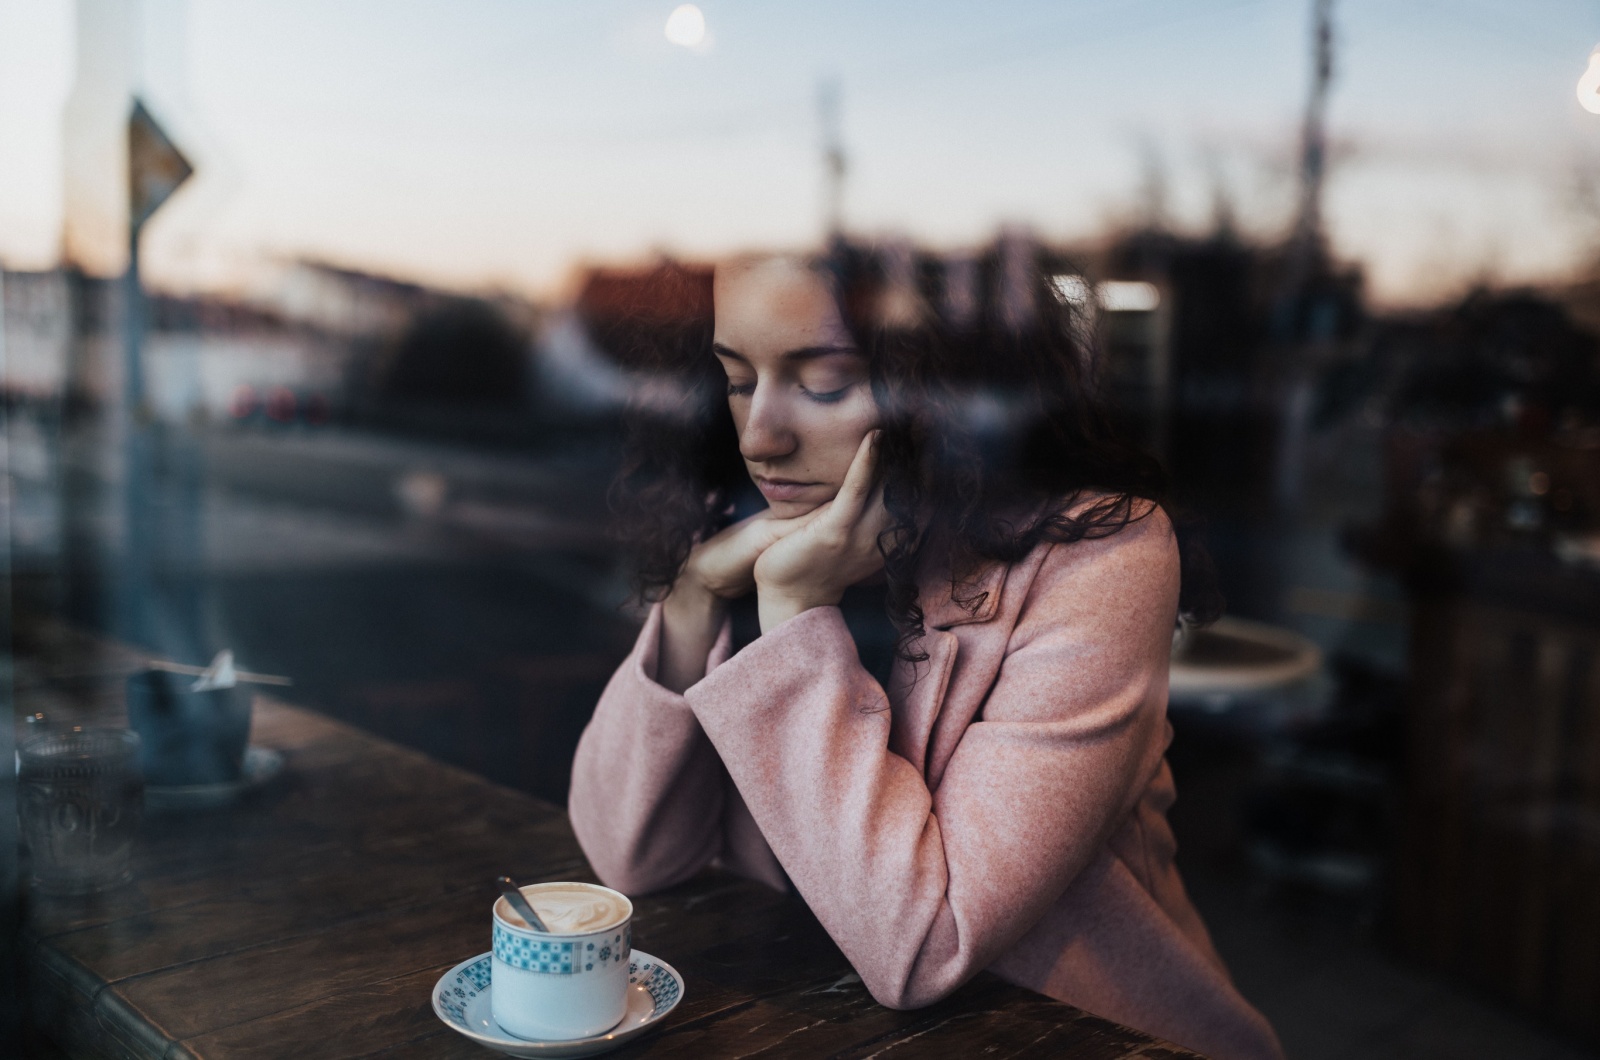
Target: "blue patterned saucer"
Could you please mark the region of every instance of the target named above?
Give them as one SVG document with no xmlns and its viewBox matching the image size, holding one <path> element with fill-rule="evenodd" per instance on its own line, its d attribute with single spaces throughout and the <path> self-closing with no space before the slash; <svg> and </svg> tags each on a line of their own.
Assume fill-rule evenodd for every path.
<svg viewBox="0 0 1600 1060">
<path fill-rule="evenodd" d="M 503 1030 L 494 1020 L 491 1011 L 491 953 L 485 953 L 457 965 L 436 982 L 431 1001 L 436 1015 L 454 1030 L 479 1043 L 514 1057 L 537 1058 L 566 1058 L 585 1057 L 603 1053 L 647 1032 L 662 1021 L 678 1004 L 684 992 L 682 977 L 668 963 L 635 949 L 630 956 L 627 1008 L 621 1023 L 601 1035 L 572 1040 L 554 1041 L 520 1039 Z"/>
</svg>

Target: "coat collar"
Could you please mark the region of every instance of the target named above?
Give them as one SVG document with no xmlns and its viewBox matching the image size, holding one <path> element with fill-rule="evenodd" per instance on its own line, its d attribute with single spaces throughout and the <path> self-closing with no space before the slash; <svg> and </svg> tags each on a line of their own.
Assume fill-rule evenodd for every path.
<svg viewBox="0 0 1600 1060">
<path fill-rule="evenodd" d="M 925 628 L 934 629 L 990 621 L 998 612 L 1002 591 L 1010 565 L 998 562 L 986 563 L 976 574 L 958 581 L 953 577 L 949 562 L 945 560 L 928 564 L 918 583 L 918 602 L 922 609 Z M 1041 516 L 1046 506 L 1042 504 L 1024 505 L 1013 507 L 1008 513 L 1014 525 L 1027 526 Z M 924 555 L 948 556 L 943 537 L 927 543 Z"/>
<path fill-rule="evenodd" d="M 947 629 L 953 626 L 990 621 L 997 613 L 1007 569 L 1006 564 L 990 563 L 971 578 L 955 582 L 947 564 L 941 564 L 919 582 L 918 602 L 923 612 L 924 627 L 930 629 Z"/>
</svg>

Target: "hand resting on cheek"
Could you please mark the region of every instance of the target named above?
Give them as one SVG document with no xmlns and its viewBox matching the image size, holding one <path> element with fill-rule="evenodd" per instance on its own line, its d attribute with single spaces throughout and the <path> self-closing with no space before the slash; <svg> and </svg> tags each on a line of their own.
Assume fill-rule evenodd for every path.
<svg viewBox="0 0 1600 1060">
<path fill-rule="evenodd" d="M 705 661 L 731 600 L 757 590 L 761 629 L 766 631 L 810 608 L 837 604 L 846 588 L 870 577 L 883 567 L 877 537 L 890 524 L 877 479 L 877 430 L 864 436 L 836 498 L 794 518 L 778 518 L 768 509 L 740 521 L 695 546 L 664 605 L 660 678 L 664 686 L 680 692 L 704 677 Z"/>
<path fill-rule="evenodd" d="M 864 437 L 836 497 L 818 508 L 791 532 L 781 535 L 762 551 L 754 564 L 753 575 L 758 594 L 760 625 L 764 633 L 808 609 L 837 604 L 846 589 L 876 574 L 884 566 L 878 538 L 890 526 L 890 517 L 883 503 L 881 486 L 877 481 L 878 442 L 882 431 L 873 430 Z"/>
</svg>

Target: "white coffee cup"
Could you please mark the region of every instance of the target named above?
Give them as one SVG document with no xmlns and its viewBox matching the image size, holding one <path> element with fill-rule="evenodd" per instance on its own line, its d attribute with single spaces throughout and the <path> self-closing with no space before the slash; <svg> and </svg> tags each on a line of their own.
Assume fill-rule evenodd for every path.
<svg viewBox="0 0 1600 1060">
<path fill-rule="evenodd" d="M 502 896 L 493 907 L 491 1012 L 500 1027 L 516 1037 L 537 1040 L 568 1040 L 604 1033 L 622 1020 L 626 1009 L 633 906 L 627 896 L 595 884 L 575 882 L 528 884 L 520 890 L 550 930 L 541 932 L 529 927 Z"/>
</svg>

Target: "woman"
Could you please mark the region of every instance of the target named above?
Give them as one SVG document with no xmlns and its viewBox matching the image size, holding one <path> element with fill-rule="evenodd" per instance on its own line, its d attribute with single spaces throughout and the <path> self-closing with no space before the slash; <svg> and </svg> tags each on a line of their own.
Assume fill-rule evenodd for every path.
<svg viewBox="0 0 1600 1060">
<path fill-rule="evenodd" d="M 569 807 L 576 833 L 601 880 L 630 893 L 683 881 L 713 861 L 803 897 L 881 1004 L 908 1009 L 933 1003 L 982 970 L 1219 1058 L 1280 1057 L 1271 1027 L 1235 990 L 1174 870 L 1165 708 L 1168 650 L 1180 607 L 1180 553 L 1160 500 L 1159 468 L 1113 442 L 1093 396 L 1071 314 L 1032 255 L 1005 244 L 994 256 L 960 266 L 841 250 L 822 263 L 779 257 L 736 260 L 715 273 L 711 334 L 696 321 L 655 338 L 654 355 L 683 367 L 682 409 L 638 431 L 619 497 L 641 555 L 641 581 L 653 604 L 634 651 L 610 682 L 577 749 Z M 760 493 L 752 515 L 739 510 L 751 482 Z"/>
</svg>

